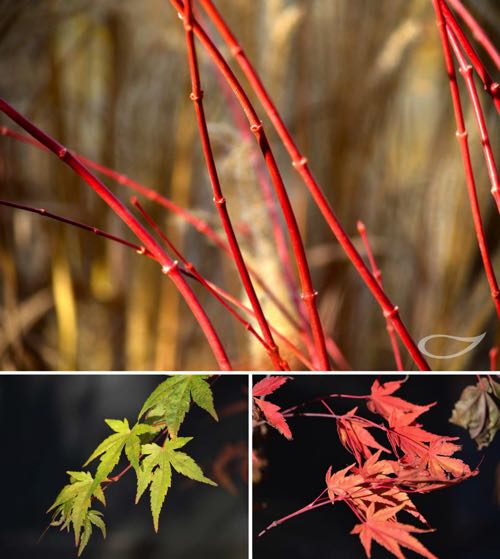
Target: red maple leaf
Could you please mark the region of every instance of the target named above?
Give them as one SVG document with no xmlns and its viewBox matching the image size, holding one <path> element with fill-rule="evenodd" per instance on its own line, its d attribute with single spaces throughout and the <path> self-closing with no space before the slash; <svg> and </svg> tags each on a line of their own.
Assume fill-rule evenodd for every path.
<svg viewBox="0 0 500 559">
<path fill-rule="evenodd" d="M 253 397 L 259 397 L 268 395 L 272 393 L 290 379 L 290 377 L 284 376 L 270 376 L 260 381 L 253 386 L 252 393 Z"/>
<path fill-rule="evenodd" d="M 362 544 L 368 557 L 371 558 L 371 545 L 373 539 L 399 559 L 406 559 L 400 547 L 409 549 L 428 559 L 438 559 L 411 534 L 429 532 L 430 530 L 417 528 L 413 526 L 401 523 L 396 520 L 396 515 L 404 506 L 404 504 L 393 507 L 375 510 L 375 503 L 371 503 L 366 512 L 366 518 L 361 524 L 357 524 L 350 533 L 359 535 Z"/>
<path fill-rule="evenodd" d="M 450 457 L 456 452 L 461 450 L 461 446 L 448 442 L 456 438 L 448 438 L 442 437 L 432 441 L 426 450 L 413 457 L 413 461 L 411 455 L 405 456 L 403 463 L 411 463 L 413 468 L 420 470 L 424 469 L 428 470 L 430 478 L 437 480 L 446 480 L 450 478 L 458 478 L 470 476 L 471 472 L 469 466 L 459 459 Z"/>
<path fill-rule="evenodd" d="M 389 418 L 389 425 L 390 429 L 386 432 L 392 447 L 399 447 L 406 454 L 421 456 L 427 452 L 428 448 L 426 444 L 443 438 L 438 435 L 425 431 L 420 424 L 413 424 L 414 419 L 419 416 L 422 412 L 418 410 L 406 413 L 398 409 L 394 409 Z"/>
<path fill-rule="evenodd" d="M 397 462 L 379 459 L 382 451 L 376 451 L 361 467 L 357 467 L 353 464 L 333 474 L 330 467 L 326 475 L 326 483 L 329 497 L 331 501 L 349 499 L 352 505 L 366 514 L 369 507 L 373 502 L 386 507 L 393 507 L 401 505 L 404 510 L 427 525 L 426 520 L 418 511 L 406 493 L 398 487 L 397 478 L 391 476 L 397 467 Z"/>
<path fill-rule="evenodd" d="M 389 450 L 378 443 L 368 430 L 367 426 L 364 426 L 360 418 L 354 417 L 358 408 L 356 407 L 337 420 L 337 428 L 340 440 L 344 447 L 354 455 L 358 464 L 360 464 L 362 455 L 366 459 L 373 455 L 369 448 L 389 452 Z"/>
<path fill-rule="evenodd" d="M 402 412 L 419 412 L 418 415 L 430 409 L 435 403 L 423 406 L 410 403 L 398 397 L 391 395 L 398 390 L 406 380 L 396 381 L 392 381 L 382 384 L 376 379 L 371 388 L 371 393 L 367 406 L 369 410 L 380 415 L 388 419 L 396 409 Z"/>
<path fill-rule="evenodd" d="M 267 422 L 276 429 L 289 440 L 292 439 L 292 435 L 286 420 L 280 411 L 280 407 L 270 402 L 263 400 L 259 398 L 254 398 L 255 404 L 260 408 L 264 415 Z"/>
</svg>

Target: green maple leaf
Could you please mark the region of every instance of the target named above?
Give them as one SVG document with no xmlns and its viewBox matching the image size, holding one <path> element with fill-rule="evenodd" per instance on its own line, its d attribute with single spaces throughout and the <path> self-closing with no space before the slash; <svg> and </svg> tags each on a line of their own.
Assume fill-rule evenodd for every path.
<svg viewBox="0 0 500 559">
<path fill-rule="evenodd" d="M 166 422 L 170 433 L 173 437 L 177 436 L 180 427 L 190 407 L 191 400 L 211 415 L 214 419 L 218 420 L 213 401 L 212 390 L 206 380 L 210 375 L 173 375 L 162 383 L 153 391 L 144 404 L 139 414 L 139 418 L 148 412 L 148 416 L 154 416 Z"/>
<path fill-rule="evenodd" d="M 81 555 L 89 540 L 92 534 L 93 529 L 92 526 L 94 525 L 100 529 L 102 533 L 104 538 L 106 538 L 106 529 L 105 524 L 102 518 L 102 513 L 98 511 L 94 510 L 89 510 L 84 521 L 83 525 L 83 529 L 80 540 L 80 544 L 78 550 L 78 556 Z"/>
<path fill-rule="evenodd" d="M 211 485 L 216 486 L 217 484 L 205 476 L 202 470 L 190 456 L 177 450 L 191 441 L 193 437 L 180 437 L 173 439 L 167 440 L 162 447 L 154 443 L 142 445 L 142 453 L 146 456 L 142 462 L 142 466 L 138 476 L 138 482 L 136 504 L 146 489 L 150 485 L 150 499 L 154 528 L 157 533 L 159 522 L 159 515 L 168 491 L 171 485 L 172 467 L 179 473 L 194 480 Z"/>
<path fill-rule="evenodd" d="M 92 524 L 98 526 L 105 537 L 105 527 L 101 512 L 90 509 L 91 502 L 93 497 L 105 505 L 106 502 L 102 488 L 100 484 L 94 487 L 95 480 L 89 472 L 79 472 L 69 471 L 70 483 L 63 488 L 47 512 L 55 511 L 53 520 L 50 524 L 69 530 L 72 525 L 75 537 L 75 545 L 79 545 L 79 555 L 87 544 L 92 532 Z"/>
<path fill-rule="evenodd" d="M 149 425 L 138 423 L 131 429 L 127 419 L 122 420 L 109 419 L 104 420 L 115 433 L 106 438 L 96 449 L 84 465 L 84 467 L 100 456 L 100 463 L 97 469 L 93 484 L 89 489 L 90 493 L 94 491 L 95 487 L 107 478 L 119 461 L 124 449 L 127 457 L 134 468 L 137 471 L 139 467 L 140 449 L 141 445 L 140 435 L 151 432 L 155 429 Z"/>
</svg>

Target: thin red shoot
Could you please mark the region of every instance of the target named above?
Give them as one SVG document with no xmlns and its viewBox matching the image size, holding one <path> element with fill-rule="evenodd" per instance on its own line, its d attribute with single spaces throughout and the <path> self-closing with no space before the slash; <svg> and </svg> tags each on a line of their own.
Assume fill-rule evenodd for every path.
<svg viewBox="0 0 500 559">
<path fill-rule="evenodd" d="M 383 288 L 382 281 L 382 273 L 378 267 L 373 254 L 372 248 L 367 235 L 365 226 L 362 221 L 358 221 L 357 226 L 358 232 L 359 232 L 365 247 L 370 264 L 373 275 L 377 280 L 381 288 Z M 386 327 L 389 337 L 394 357 L 398 371 L 403 371 L 404 369 L 402 362 L 397 340 L 392 322 L 386 317 Z"/>
<path fill-rule="evenodd" d="M 231 259 L 231 252 L 229 247 L 222 237 L 203 220 L 152 189 L 147 187 L 123 174 L 99 164 L 74 151 L 74 155 L 87 166 L 100 172 L 114 181 L 119 185 L 129 188 L 177 215 L 192 226 L 201 234 L 219 247 L 226 256 Z M 271 289 L 267 283 L 257 271 L 248 265 L 248 270 L 265 293 L 294 329 L 300 332 L 301 328 L 299 324 Z M 47 151 L 47 148 L 35 139 L 10 129 L 2 125 L 0 129 L 0 134 Z M 333 340 L 329 339 L 332 357 L 340 368 L 344 368 L 341 358 L 343 357 Z"/>
<path fill-rule="evenodd" d="M 449 0 L 449 2 L 453 8 L 469 28 L 475 38 L 488 54 L 499 71 L 500 69 L 500 54 L 484 30 L 473 16 L 467 9 L 460 0 Z"/>
<path fill-rule="evenodd" d="M 280 205 L 291 240 L 292 248 L 296 261 L 302 289 L 302 297 L 308 310 L 310 324 L 319 364 L 321 369 L 328 370 L 329 366 L 324 335 L 316 303 L 317 293 L 313 288 L 311 276 L 298 224 L 279 170 L 261 121 L 254 109 L 248 97 L 235 76 L 218 50 L 194 18 L 192 18 L 192 29 L 200 39 L 203 45 L 215 59 L 217 66 L 223 73 L 242 106 L 261 151 Z M 179 14 L 184 13 L 184 4 L 176 0 L 170 1 Z"/>
<path fill-rule="evenodd" d="M 190 308 L 204 333 L 221 370 L 231 370 L 231 365 L 220 340 L 210 320 L 193 292 L 170 257 L 122 203 L 100 180 L 91 173 L 87 167 L 64 146 L 37 127 L 17 111 L 8 103 L 4 99 L 0 99 L 0 110 L 56 155 L 89 185 L 124 222 L 141 241 L 147 250 L 151 252 L 162 267 L 162 272 L 170 278 L 181 294 Z"/>
<path fill-rule="evenodd" d="M 233 228 L 220 183 L 211 145 L 205 116 L 202 90 L 192 26 L 192 7 L 191 0 L 187 0 L 184 5 L 183 18 L 192 90 L 190 96 L 194 104 L 198 128 L 206 164 L 211 183 L 216 207 L 221 221 L 236 265 L 244 288 L 255 312 L 259 326 L 269 348 L 269 353 L 274 367 L 278 370 L 289 369 L 288 364 L 281 359 L 279 349 L 274 340 L 266 318 L 264 314 L 248 271 Z"/>
<path fill-rule="evenodd" d="M 460 48 L 454 32 L 447 26 L 448 36 L 456 57 L 459 64 L 459 71 L 465 81 L 468 93 L 473 106 L 474 112 L 478 126 L 485 160 L 490 180 L 491 188 L 491 193 L 495 201 L 497 208 L 500 214 L 500 197 L 499 180 L 495 161 L 483 112 L 474 81 L 472 67 L 467 61 Z"/>
<path fill-rule="evenodd" d="M 270 97 L 240 45 L 219 13 L 211 0 L 200 0 L 205 11 L 216 27 L 248 80 L 290 156 L 293 165 L 299 173 L 319 209 L 339 243 L 358 273 L 381 307 L 385 316 L 391 319 L 398 334 L 417 366 L 422 370 L 429 370 L 429 366 L 408 331 L 400 317 L 398 308 L 393 304 L 373 276 L 334 213 L 322 190 L 309 169 L 307 159 L 299 150 Z M 227 80 L 248 116 L 252 116 L 254 112 L 246 94 L 226 62 L 200 25 L 194 22 L 194 30 L 203 45 Z M 179 12 L 182 5 L 178 0 L 170 0 Z"/>
<path fill-rule="evenodd" d="M 462 47 L 465 51 L 482 82 L 486 91 L 492 96 L 496 109 L 500 114 L 500 85 L 492 79 L 489 73 L 482 62 L 459 25 L 451 11 L 443 0 L 438 0 L 441 7 L 440 13 L 455 34 Z"/>
<path fill-rule="evenodd" d="M 500 293 L 485 238 L 471 159 L 468 143 L 468 135 L 465 126 L 458 85 L 445 21 L 443 15 L 441 0 L 433 0 L 434 9 L 437 17 L 437 23 L 444 55 L 446 69 L 449 79 L 449 83 L 457 128 L 456 135 L 460 143 L 462 159 L 464 166 L 467 188 L 476 235 L 487 279 L 497 314 L 500 318 Z"/>
</svg>

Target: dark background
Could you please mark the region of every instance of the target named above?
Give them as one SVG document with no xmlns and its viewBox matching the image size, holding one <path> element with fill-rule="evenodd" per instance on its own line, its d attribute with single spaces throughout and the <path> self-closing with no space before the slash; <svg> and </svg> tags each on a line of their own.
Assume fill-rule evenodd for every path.
<svg viewBox="0 0 500 559">
<path fill-rule="evenodd" d="M 307 512 L 273 529 L 257 540 L 256 535 L 273 521 L 291 513 L 311 502 L 324 489 L 324 475 L 331 464 L 335 472 L 352 463 L 354 459 L 340 444 L 336 430 L 336 421 L 325 419 L 301 417 L 288 420 L 295 440 L 289 442 L 272 428 L 266 436 L 254 435 L 254 445 L 268 462 L 262 482 L 254 486 L 254 558 L 259 559 L 317 559 L 351 559 L 365 557 L 358 535 L 349 535 L 357 521 L 352 512 L 341 503 Z M 441 435 L 459 436 L 464 451 L 457 455 L 473 468 L 482 461 L 479 475 L 451 488 L 412 497 L 418 509 L 437 532 L 416 535 L 424 545 L 441 559 L 498 559 L 500 552 L 499 530 L 500 526 L 500 513 L 495 494 L 495 471 L 499 466 L 500 437 L 496 437 L 491 446 L 480 453 L 466 431 L 447 422 L 454 404 L 465 386 L 476 382 L 475 376 L 412 376 L 399 392 L 402 397 L 414 403 L 425 404 L 437 400 L 438 404 L 420 418 L 425 429 Z M 361 395 L 369 394 L 374 377 L 357 375 L 348 377 L 297 376 L 278 390 L 269 400 L 284 408 L 333 392 Z M 359 403 L 353 400 L 333 399 L 331 404 L 335 412 L 344 413 Z M 374 542 L 372 549 L 372 559 L 394 557 Z M 368 418 L 376 419 L 361 401 L 360 414 Z M 312 404 L 307 411 L 321 411 L 321 404 Z M 418 557 L 413 552 L 402 550 L 407 558 Z M 389 378 L 380 377 L 381 382 Z"/>
<path fill-rule="evenodd" d="M 164 376 L 86 376 L 57 375 L 53 376 L 4 376 L 0 383 L 0 436 L 3 446 L 0 474 L 2 481 L 2 504 L 0 516 L 0 558 L 5 559 L 67 559 L 76 556 L 72 534 L 62 533 L 52 527 L 38 545 L 37 540 L 49 522 L 49 516 L 45 513 L 62 487 L 68 482 L 67 470 L 79 470 L 95 448 L 111 432 L 104 422 L 105 418 L 128 418 L 130 422 L 134 421 L 146 397 L 163 380 Z M 210 558 L 247 558 L 247 484 L 240 478 L 240 467 L 231 473 L 238 491 L 234 496 L 223 487 L 216 488 L 193 482 L 175 473 L 160 518 L 159 534 L 155 535 L 149 506 L 149 494 L 145 494 L 138 505 L 134 505 L 136 483 L 135 476 L 131 471 L 106 491 L 107 506 L 103 513 L 108 533 L 105 542 L 97 529 L 82 556 L 86 559 L 119 559 L 169 557 L 169 559 Z M 220 419 L 218 424 L 205 412 L 195 406 L 181 428 L 181 435 L 196 437 L 185 449 L 200 465 L 207 476 L 214 478 L 212 468 L 217 455 L 226 443 L 247 442 L 247 377 L 219 377 L 213 385 L 215 403 Z M 91 464 L 87 469 L 95 473 L 95 467 Z"/>
</svg>

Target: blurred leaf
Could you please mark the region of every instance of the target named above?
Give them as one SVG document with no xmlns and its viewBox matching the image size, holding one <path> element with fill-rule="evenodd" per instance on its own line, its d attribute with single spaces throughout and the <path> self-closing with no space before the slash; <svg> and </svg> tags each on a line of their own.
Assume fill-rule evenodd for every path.
<svg viewBox="0 0 500 559">
<path fill-rule="evenodd" d="M 479 449 L 486 447 L 490 444 L 500 426 L 500 414 L 498 405 L 490 394 L 494 394 L 498 397 L 498 383 L 490 383 L 485 379 L 481 379 L 477 385 L 469 386 L 464 389 L 459 400 L 456 403 L 451 416 L 450 422 L 469 430 L 470 437 L 475 440 Z"/>
</svg>

